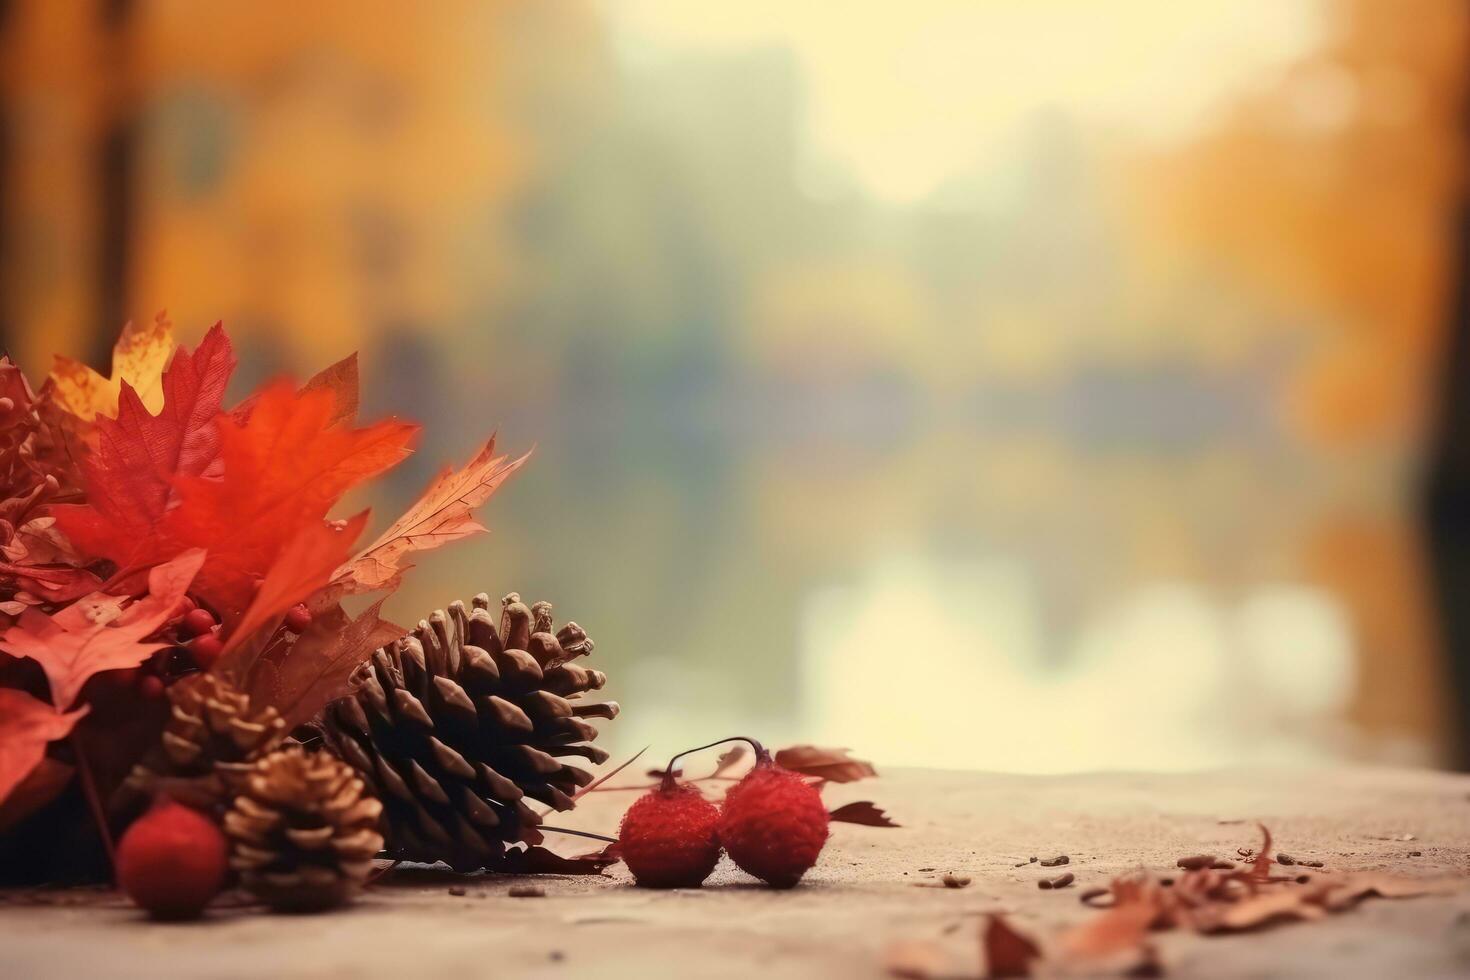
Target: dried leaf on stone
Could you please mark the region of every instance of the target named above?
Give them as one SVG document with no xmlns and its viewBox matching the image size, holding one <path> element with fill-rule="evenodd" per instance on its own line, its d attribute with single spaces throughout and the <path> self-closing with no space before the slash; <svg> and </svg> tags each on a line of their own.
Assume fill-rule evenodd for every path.
<svg viewBox="0 0 1470 980">
<path fill-rule="evenodd" d="M 800 745 L 778 750 L 773 757 L 776 763 L 786 769 L 836 783 L 845 783 L 876 776 L 876 771 L 869 762 L 850 758 L 848 749 L 837 749 L 823 748 L 807 745 Z"/>
<path fill-rule="evenodd" d="M 515 848 L 507 851 L 502 860 L 495 865 L 494 870 L 502 873 L 532 875 L 601 875 L 606 868 L 618 862 L 619 858 L 611 855 L 605 850 L 576 857 L 564 857 L 544 847 L 535 845 L 522 848 Z"/>
<path fill-rule="evenodd" d="M 870 801 L 860 801 L 847 804 L 830 811 L 829 817 L 832 822 L 843 822 L 873 827 L 894 828 L 901 826 L 887 816 L 885 812 Z"/>
<path fill-rule="evenodd" d="M 1041 949 L 1034 940 L 1015 929 L 1000 914 L 988 914 L 981 935 L 981 946 L 986 978 L 1016 978 L 1032 976 L 1033 964 L 1041 958 Z"/>
</svg>

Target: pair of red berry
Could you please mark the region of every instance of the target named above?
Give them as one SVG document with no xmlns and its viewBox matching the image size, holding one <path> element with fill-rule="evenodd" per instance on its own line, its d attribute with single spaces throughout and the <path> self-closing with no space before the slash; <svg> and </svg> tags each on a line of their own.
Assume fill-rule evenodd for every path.
<svg viewBox="0 0 1470 980">
<path fill-rule="evenodd" d="M 705 798 L 695 786 L 676 782 L 671 759 L 660 786 L 635 802 L 624 816 L 619 837 L 620 853 L 639 886 L 660 888 L 698 887 L 713 870 L 723 849 L 739 868 L 777 888 L 793 888 L 816 861 L 828 837 L 829 816 L 817 790 L 800 775 L 779 766 L 759 743 L 749 739 L 726 739 L 748 741 L 755 748 L 755 768 L 729 790 L 719 808 Z"/>
</svg>

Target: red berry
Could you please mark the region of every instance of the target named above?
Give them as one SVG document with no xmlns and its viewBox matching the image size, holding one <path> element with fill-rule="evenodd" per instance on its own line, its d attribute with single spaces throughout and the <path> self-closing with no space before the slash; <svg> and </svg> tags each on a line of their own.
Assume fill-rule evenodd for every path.
<svg viewBox="0 0 1470 980">
<path fill-rule="evenodd" d="M 654 888 L 697 887 L 708 877 L 718 861 L 721 848 L 715 832 L 719 814 L 718 809 L 692 786 L 676 784 L 671 776 L 666 776 L 662 785 L 634 802 L 624 815 L 619 836 L 620 853 L 639 886 Z"/>
<path fill-rule="evenodd" d="M 197 916 L 225 885 L 228 868 L 228 844 L 222 831 L 207 816 L 170 800 L 162 800 L 131 825 L 120 840 L 116 851 L 116 869 L 119 887 L 138 905 L 159 918 L 179 919 Z"/>
<path fill-rule="evenodd" d="M 305 631 L 310 625 L 313 618 L 311 613 L 305 604 L 297 604 L 285 615 L 284 624 L 286 629 L 295 634 L 299 634 Z"/>
<path fill-rule="evenodd" d="M 805 872 L 815 864 L 828 836 L 829 816 L 818 792 L 800 775 L 775 765 L 762 751 L 753 770 L 728 791 L 722 806 L 718 830 L 720 842 L 738 867 L 776 887 L 789 888 L 797 884 Z"/>
<path fill-rule="evenodd" d="M 197 608 L 197 604 L 190 596 L 186 595 L 180 598 L 173 615 L 180 618 Z"/>
<path fill-rule="evenodd" d="M 207 610 L 202 608 L 196 608 L 185 614 L 181 621 L 181 630 L 192 636 L 200 636 L 210 633 L 216 625 L 215 617 Z"/>
<path fill-rule="evenodd" d="M 188 649 L 195 663 L 202 668 L 208 669 L 218 658 L 223 651 L 223 643 L 216 633 L 205 633 L 192 640 L 188 645 Z"/>
<path fill-rule="evenodd" d="M 150 700 L 162 697 L 165 692 L 165 686 L 161 678 L 155 674 L 146 674 L 138 681 L 138 688 L 141 695 Z"/>
</svg>

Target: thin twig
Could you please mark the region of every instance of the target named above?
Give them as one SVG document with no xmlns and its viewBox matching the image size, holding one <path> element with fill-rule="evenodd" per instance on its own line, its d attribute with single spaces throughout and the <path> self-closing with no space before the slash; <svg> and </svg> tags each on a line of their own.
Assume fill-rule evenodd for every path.
<svg viewBox="0 0 1470 980">
<path fill-rule="evenodd" d="M 649 746 L 645 746 L 628 759 L 611 771 L 603 775 L 585 787 L 578 790 L 572 797 L 575 800 L 586 794 L 594 791 L 601 785 L 618 774 L 638 759 L 648 750 Z"/>
<path fill-rule="evenodd" d="M 92 771 L 78 733 L 72 732 L 71 739 L 77 757 L 78 769 L 86 799 L 93 818 L 96 823 L 103 842 L 110 866 L 115 867 L 115 847 L 96 786 Z"/>
<path fill-rule="evenodd" d="M 541 824 L 537 826 L 537 830 L 594 839 L 608 843 L 618 843 L 617 838 L 610 837 L 595 833 Z"/>
</svg>

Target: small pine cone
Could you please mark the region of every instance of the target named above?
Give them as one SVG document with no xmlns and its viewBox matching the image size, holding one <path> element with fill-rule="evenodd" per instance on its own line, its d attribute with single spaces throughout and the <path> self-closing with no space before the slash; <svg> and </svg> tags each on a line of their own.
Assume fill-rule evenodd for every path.
<svg viewBox="0 0 1470 980">
<path fill-rule="evenodd" d="M 366 791 L 353 769 L 327 753 L 312 754 L 294 744 L 265 756 L 252 767 L 224 820 L 224 829 L 231 842 L 231 867 L 239 873 L 242 885 L 272 908 L 281 911 L 317 911 L 342 904 L 365 882 L 383 842 L 378 828 L 382 805 Z"/>
<path fill-rule="evenodd" d="M 285 722 L 273 706 L 253 710 L 248 696 L 228 681 L 210 672 L 184 678 L 170 687 L 171 716 L 162 735 L 160 748 L 135 768 L 127 780 L 130 788 L 151 794 L 161 792 L 195 808 L 214 809 L 227 806 L 255 761 L 277 746 L 286 735 Z"/>
<path fill-rule="evenodd" d="M 498 628 L 486 594 L 475 596 L 468 611 L 461 601 L 434 613 L 407 636 L 375 652 L 356 676 L 354 693 L 329 705 L 321 720 L 326 745 L 354 767 L 384 803 L 387 851 L 394 858 L 430 863 L 441 860 L 457 870 L 493 868 L 503 859 L 508 842 L 540 843 L 540 816 L 527 799 L 561 810 L 572 809 L 575 790 L 591 782 L 591 773 L 561 761 L 574 755 L 600 765 L 608 754 L 588 744 L 598 732 L 585 718 L 615 718 L 617 703 L 580 703 L 583 693 L 604 687 L 606 675 L 569 662 L 592 651 L 595 644 L 572 622 L 553 632 L 551 604 L 542 602 L 529 607 L 514 592 L 503 599 Z"/>
</svg>

